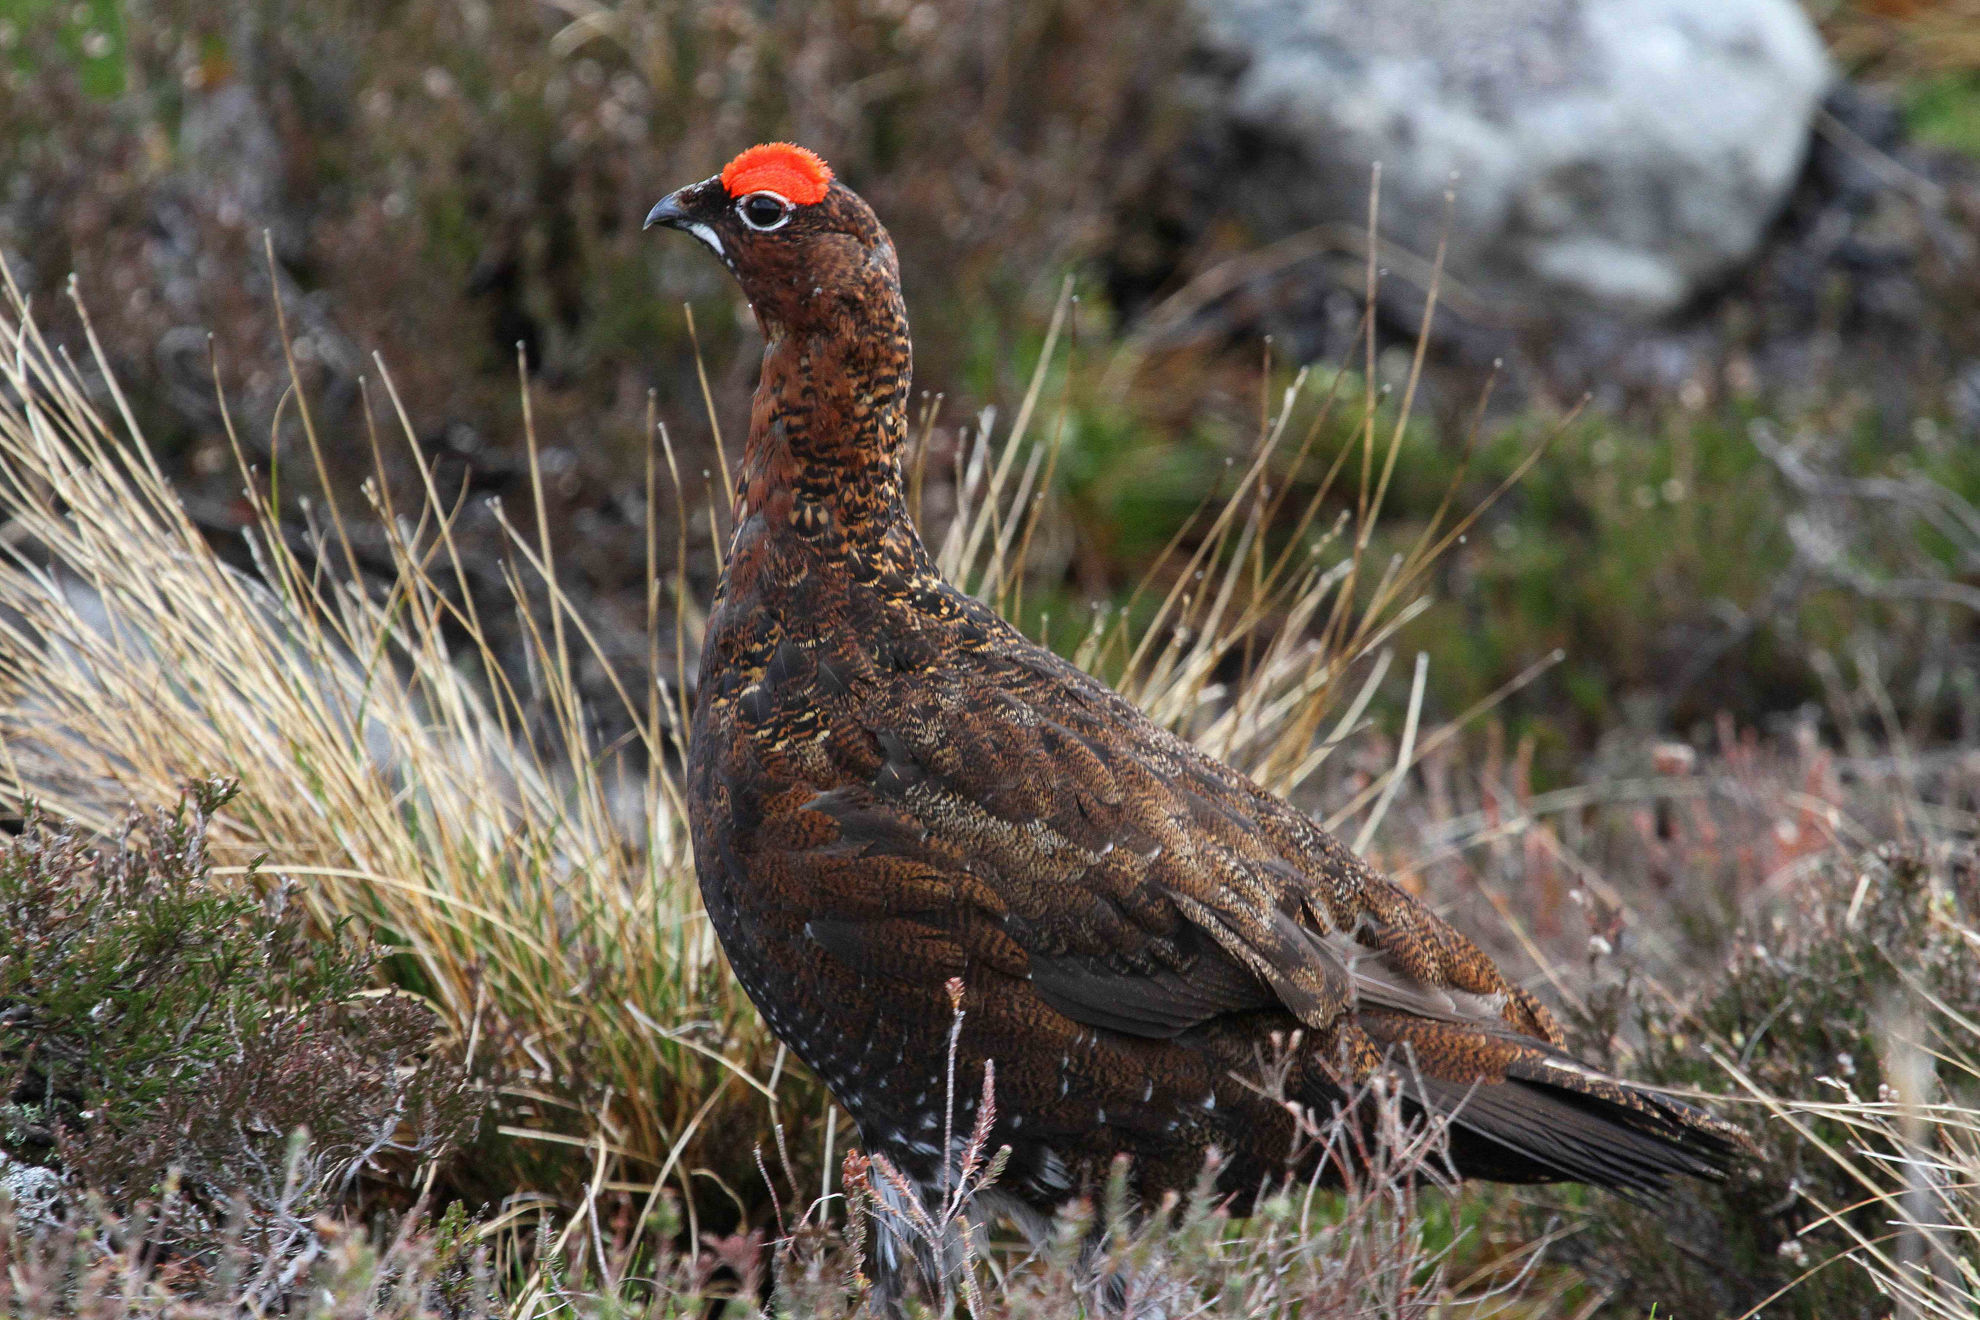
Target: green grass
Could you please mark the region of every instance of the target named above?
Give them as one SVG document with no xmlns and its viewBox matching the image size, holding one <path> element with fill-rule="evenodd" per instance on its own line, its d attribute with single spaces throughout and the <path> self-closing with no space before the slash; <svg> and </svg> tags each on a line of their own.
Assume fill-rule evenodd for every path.
<svg viewBox="0 0 1980 1320">
<path fill-rule="evenodd" d="M 39 61 L 58 60 L 72 68 L 85 95 L 108 102 L 124 94 L 127 84 L 125 7 L 116 0 L 86 0 L 80 4 L 54 0 L 0 0 L 0 30 L 6 33 L 5 47 L 11 47 L 14 64 L 24 73 L 33 74 Z"/>
<path fill-rule="evenodd" d="M 1908 127 L 1924 142 L 1980 159 L 1980 72 L 1957 70 L 1928 76 L 1907 87 L 1904 96 L 1905 119 Z"/>
</svg>

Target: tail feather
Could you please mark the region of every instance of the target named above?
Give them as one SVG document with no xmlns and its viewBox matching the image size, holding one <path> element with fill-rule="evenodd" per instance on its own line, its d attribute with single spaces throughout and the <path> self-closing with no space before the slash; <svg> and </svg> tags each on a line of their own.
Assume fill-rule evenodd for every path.
<svg viewBox="0 0 1980 1320">
<path fill-rule="evenodd" d="M 1452 1161 L 1461 1175 L 1510 1182 L 1575 1181 L 1640 1195 L 1661 1195 L 1675 1177 L 1722 1178 L 1740 1150 L 1736 1134 L 1688 1106 L 1633 1090 L 1635 1104 L 1519 1078 L 1467 1085 L 1425 1077 L 1404 1084 L 1429 1111 L 1450 1116 Z"/>
<path fill-rule="evenodd" d="M 1438 1024 L 1426 1031 L 1405 1019 L 1391 1019 L 1370 1033 L 1388 1052 L 1406 1098 L 1427 1112 L 1449 1118 L 1450 1158 L 1460 1176 L 1507 1182 L 1577 1181 L 1640 1197 L 1661 1196 L 1675 1177 L 1723 1178 L 1750 1146 L 1738 1129 L 1678 1100 L 1620 1080 L 1578 1063 L 1550 1044 L 1516 1032 Z"/>
</svg>

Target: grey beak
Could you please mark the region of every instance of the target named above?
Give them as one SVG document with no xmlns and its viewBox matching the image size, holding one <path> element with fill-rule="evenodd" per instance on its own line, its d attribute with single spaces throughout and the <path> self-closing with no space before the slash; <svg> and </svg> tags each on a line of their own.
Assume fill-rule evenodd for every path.
<svg viewBox="0 0 1980 1320">
<path fill-rule="evenodd" d="M 643 229 L 649 229 L 657 225 L 680 228 L 688 217 L 688 210 L 680 203 L 681 192 L 686 190 L 680 190 L 665 197 L 650 210 L 645 219 Z"/>
</svg>

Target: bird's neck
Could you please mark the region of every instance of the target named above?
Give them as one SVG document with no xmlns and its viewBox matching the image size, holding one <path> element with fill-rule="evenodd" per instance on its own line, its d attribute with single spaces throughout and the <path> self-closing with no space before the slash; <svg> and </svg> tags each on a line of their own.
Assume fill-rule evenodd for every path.
<svg viewBox="0 0 1980 1320">
<path fill-rule="evenodd" d="M 799 530 L 834 532 L 850 541 L 899 536 L 903 526 L 911 533 L 902 493 L 900 458 L 906 435 L 911 358 L 905 314 L 897 294 L 882 303 L 882 314 L 854 327 L 845 319 L 821 329 L 770 329 L 736 496 L 736 526 L 787 520 Z"/>
</svg>

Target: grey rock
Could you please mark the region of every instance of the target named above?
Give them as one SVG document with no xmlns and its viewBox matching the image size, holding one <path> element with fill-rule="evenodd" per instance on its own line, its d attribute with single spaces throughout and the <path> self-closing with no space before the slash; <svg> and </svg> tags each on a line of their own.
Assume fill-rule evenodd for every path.
<svg viewBox="0 0 1980 1320">
<path fill-rule="evenodd" d="M 1675 308 L 1751 254 L 1801 169 L 1830 69 L 1818 34 L 1794 0 L 1193 0 L 1214 62 L 1232 71 L 1215 110 L 1245 147 L 1224 184 L 1223 196 L 1267 238 L 1320 226 L 1364 224 L 1372 164 L 1382 163 L 1382 238 L 1428 258 L 1444 228 L 1446 192 L 1456 190 L 1448 262 L 1452 276 L 1511 313 L 1548 316 L 1582 307 L 1609 314 L 1654 315 Z"/>
<path fill-rule="evenodd" d="M 33 1231 L 63 1222 L 68 1189 L 61 1176 L 53 1170 L 19 1161 L 0 1153 L 0 1200 L 11 1204 L 17 1223 Z"/>
</svg>

